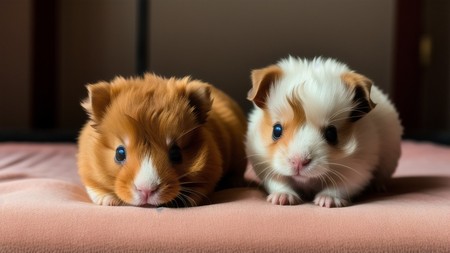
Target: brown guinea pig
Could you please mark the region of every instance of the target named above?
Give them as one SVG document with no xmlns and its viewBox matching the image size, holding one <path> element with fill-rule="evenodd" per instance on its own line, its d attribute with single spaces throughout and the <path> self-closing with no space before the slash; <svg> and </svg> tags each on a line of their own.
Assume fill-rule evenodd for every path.
<svg viewBox="0 0 450 253">
<path fill-rule="evenodd" d="M 89 96 L 82 103 L 90 118 L 81 131 L 78 142 L 79 147 L 78 158 L 79 173 L 89 195 L 94 203 L 101 205 L 170 206 L 176 207 L 201 205 L 220 183 L 231 181 L 236 185 L 242 180 L 246 164 L 244 140 L 246 129 L 246 118 L 236 103 L 222 92 L 208 84 L 185 77 L 181 79 L 172 78 L 166 79 L 147 73 L 143 78 L 135 78 L 125 79 L 119 76 L 111 82 L 100 82 L 96 84 L 87 85 Z"/>
</svg>

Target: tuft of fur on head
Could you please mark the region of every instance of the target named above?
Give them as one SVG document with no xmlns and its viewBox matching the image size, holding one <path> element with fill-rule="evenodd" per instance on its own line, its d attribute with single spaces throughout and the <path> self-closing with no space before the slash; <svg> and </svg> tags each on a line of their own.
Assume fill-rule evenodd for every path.
<svg viewBox="0 0 450 253">
<path fill-rule="evenodd" d="M 228 123 L 220 124 L 220 116 L 211 112 L 213 104 L 212 86 L 189 78 L 178 79 L 174 78 L 166 79 L 148 73 L 143 78 L 116 78 L 110 83 L 102 82 L 86 86 L 90 95 L 81 103 L 91 119 L 83 129 L 79 141 L 79 172 L 94 202 L 103 204 L 101 198 L 107 198 L 110 204 L 109 199 L 133 205 L 149 204 L 154 205 L 170 204 L 187 206 L 199 204 L 214 188 L 222 174 L 227 168 L 223 168 L 223 155 L 219 149 L 215 135 L 221 133 L 225 143 L 231 134 L 224 132 Z M 158 190 L 144 203 L 139 195 L 138 187 Z M 114 160 L 116 149 L 121 146 L 126 147 L 126 162 L 120 163 Z M 182 157 L 181 161 L 172 161 L 173 152 Z M 210 130 L 210 124 L 215 124 L 216 129 Z M 235 138 L 243 138 L 245 129 L 242 128 L 242 137 L 235 136 Z"/>
<path fill-rule="evenodd" d="M 288 177 L 280 181 L 296 181 L 295 188 L 302 188 L 308 191 L 319 191 L 325 185 L 329 185 L 331 196 L 344 189 L 346 202 L 356 192 L 361 191 L 369 182 L 380 158 L 379 135 L 381 131 L 377 129 L 377 122 L 373 122 L 381 110 L 385 110 L 397 125 L 393 135 L 397 141 L 401 133 L 398 116 L 389 101 L 383 97 L 377 88 L 372 89 L 372 82 L 367 78 L 350 70 L 346 65 L 333 59 L 317 58 L 311 60 L 289 57 L 272 66 L 252 71 L 253 88 L 249 93 L 249 99 L 254 102 L 255 108 L 250 116 L 247 137 L 247 151 L 257 173 L 264 182 L 278 181 L 274 178 Z M 279 125 L 283 129 L 281 137 L 273 138 L 274 126 Z M 376 103 L 372 101 L 372 97 L 378 99 L 383 108 L 376 110 Z M 399 143 L 395 143 L 395 153 L 398 148 Z M 266 184 L 266 188 L 278 188 Z"/>
</svg>

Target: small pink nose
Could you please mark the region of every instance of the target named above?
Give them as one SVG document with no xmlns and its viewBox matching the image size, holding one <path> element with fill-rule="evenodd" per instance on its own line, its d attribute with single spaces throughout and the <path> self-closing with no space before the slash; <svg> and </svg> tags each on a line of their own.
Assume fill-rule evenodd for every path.
<svg viewBox="0 0 450 253">
<path fill-rule="evenodd" d="M 302 166 L 304 167 L 310 164 L 311 163 L 311 159 L 309 158 L 302 160 Z"/>
<path fill-rule="evenodd" d="M 147 186 L 143 187 L 136 187 L 136 188 L 141 195 L 142 195 L 144 199 L 146 199 L 156 192 L 159 188 L 159 186 L 152 186 L 150 187 Z"/>
<path fill-rule="evenodd" d="M 301 159 L 303 158 L 296 158 L 298 157 L 290 159 L 289 160 L 292 166 L 293 171 L 295 175 L 299 175 L 301 170 L 305 167 L 311 163 L 311 159 L 309 158 Z"/>
</svg>

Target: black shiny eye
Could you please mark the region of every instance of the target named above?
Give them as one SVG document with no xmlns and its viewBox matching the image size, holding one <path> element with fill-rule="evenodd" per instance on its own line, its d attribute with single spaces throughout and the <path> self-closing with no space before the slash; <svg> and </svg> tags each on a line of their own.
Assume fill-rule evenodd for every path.
<svg viewBox="0 0 450 253">
<path fill-rule="evenodd" d="M 126 159 L 126 150 L 124 146 L 118 146 L 115 153 L 115 162 L 119 164 L 123 164 Z"/>
<path fill-rule="evenodd" d="M 174 144 L 169 150 L 168 157 L 169 155 L 169 160 L 174 164 L 178 164 L 182 162 L 182 155 L 180 147 L 178 145 Z"/>
<path fill-rule="evenodd" d="M 338 139 L 337 130 L 335 126 L 331 125 L 330 125 L 326 127 L 324 131 L 324 137 L 327 142 L 332 145 L 336 145 L 338 143 Z"/>
<path fill-rule="evenodd" d="M 273 126 L 272 139 L 275 141 L 279 139 L 282 135 L 283 131 L 283 128 L 281 124 L 278 123 Z"/>
</svg>

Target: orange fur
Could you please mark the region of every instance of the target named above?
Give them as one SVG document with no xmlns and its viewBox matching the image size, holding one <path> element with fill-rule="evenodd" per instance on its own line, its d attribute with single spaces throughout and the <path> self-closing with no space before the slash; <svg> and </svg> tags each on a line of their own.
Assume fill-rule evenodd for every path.
<svg viewBox="0 0 450 253">
<path fill-rule="evenodd" d="M 296 131 L 304 124 L 306 120 L 306 116 L 300 101 L 294 98 L 287 98 L 288 102 L 290 106 L 289 111 L 280 112 L 283 115 L 289 115 L 292 117 L 283 117 L 283 122 L 273 122 L 273 119 L 268 110 L 264 110 L 264 115 L 263 122 L 265 123 L 260 125 L 260 130 L 261 136 L 266 136 L 265 145 L 268 149 L 268 153 L 273 157 L 273 156 L 277 149 L 286 149 L 290 141 L 293 137 Z M 273 129 L 274 124 L 281 123 L 283 127 L 283 135 L 277 141 L 273 141 L 271 137 Z"/>
<path fill-rule="evenodd" d="M 267 95 L 271 87 L 280 76 L 281 70 L 276 66 L 273 65 L 262 69 L 252 71 L 253 77 L 253 90 L 249 93 L 260 94 L 264 94 L 264 97 L 259 97 L 260 105 L 254 104 L 263 109 L 264 115 L 262 120 L 263 124 L 259 125 L 260 136 L 265 136 L 264 141 L 268 154 L 272 159 L 277 151 L 281 149 L 287 149 L 296 132 L 306 123 L 306 115 L 302 103 L 296 98 L 287 96 L 286 99 L 290 106 L 285 108 L 285 111 L 281 111 L 278 116 L 282 115 L 282 122 L 274 122 L 269 110 L 265 106 Z M 370 99 L 370 89 L 372 84 L 370 80 L 364 76 L 353 72 L 347 72 L 341 76 L 342 81 L 347 85 L 348 89 L 353 90 L 357 87 L 361 87 L 366 94 L 366 98 L 370 106 L 370 110 L 374 108 L 376 104 Z M 354 125 L 350 121 L 334 122 L 339 129 L 338 137 L 341 141 L 335 148 L 329 150 L 331 156 L 339 156 L 341 152 L 341 146 L 346 143 L 351 136 Z M 283 127 L 283 135 L 277 141 L 273 141 L 271 137 L 273 126 L 277 123 L 281 123 Z M 272 85 L 261 85 L 262 80 Z M 319 128 L 322 126 L 316 126 Z"/>
<path fill-rule="evenodd" d="M 270 66 L 260 69 L 253 70 L 251 75 L 253 87 L 248 93 L 248 99 L 253 102 L 264 111 L 263 124 L 261 124 L 259 129 L 261 136 L 265 136 L 267 137 L 264 141 L 270 155 L 273 156 L 277 149 L 283 148 L 286 149 L 290 140 L 294 135 L 297 129 L 303 125 L 306 120 L 305 112 L 300 101 L 293 97 L 287 99 L 289 106 L 289 111 L 283 112 L 281 113 L 283 120 L 282 122 L 274 122 L 266 106 L 266 102 L 270 89 L 283 74 L 281 68 L 276 65 L 270 65 Z M 277 141 L 273 141 L 270 137 L 273 130 L 273 126 L 277 123 L 283 124 L 283 135 Z"/>
<path fill-rule="evenodd" d="M 139 171 L 142 159 L 149 155 L 162 182 L 159 186 L 159 205 L 167 204 L 178 205 L 199 205 L 214 189 L 219 180 L 226 174 L 231 174 L 236 178 L 241 179 L 246 165 L 246 161 L 243 141 L 246 128 L 246 119 L 238 105 L 222 92 L 205 83 L 187 78 L 179 79 L 165 79 L 148 73 L 144 78 L 136 78 L 126 79 L 119 77 L 108 83 L 104 82 L 88 86 L 89 96 L 82 104 L 90 116 L 90 119 L 83 128 L 79 137 L 78 167 L 81 178 L 86 187 L 94 190 L 97 195 L 103 196 L 108 195 L 111 200 L 105 204 L 133 204 L 133 181 Z M 183 159 L 181 164 L 172 164 L 168 158 L 168 151 L 172 142 L 180 147 Z M 121 165 L 114 162 L 115 150 L 120 145 L 125 145 L 127 152 L 126 164 Z M 180 194 L 185 187 L 184 198 Z"/>
<path fill-rule="evenodd" d="M 278 79 L 282 74 L 281 69 L 276 65 L 272 65 L 261 69 L 252 70 L 251 77 L 253 85 L 252 89 L 249 90 L 247 98 L 255 103 L 258 107 L 263 108 L 265 107 L 265 101 L 268 95 L 269 90 L 274 81 Z"/>
</svg>

